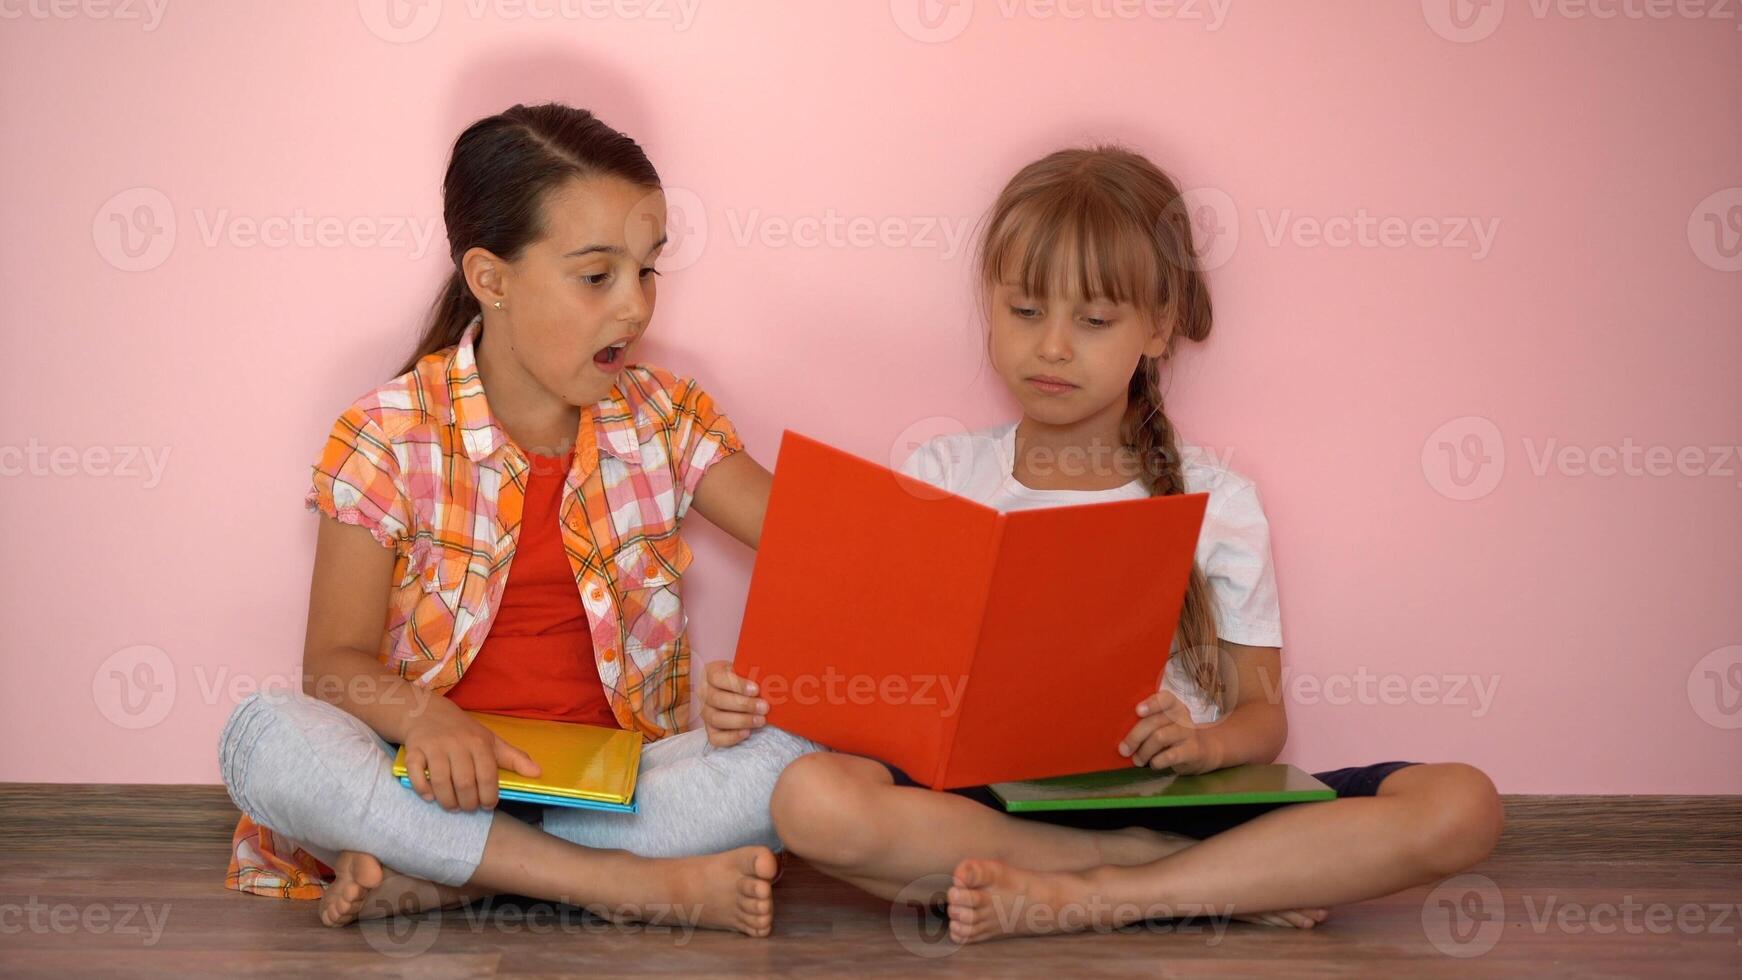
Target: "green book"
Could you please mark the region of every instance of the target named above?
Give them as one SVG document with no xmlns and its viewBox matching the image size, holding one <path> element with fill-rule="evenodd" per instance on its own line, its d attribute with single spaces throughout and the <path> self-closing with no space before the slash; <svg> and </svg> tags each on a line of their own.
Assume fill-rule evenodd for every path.
<svg viewBox="0 0 1742 980">
<path fill-rule="evenodd" d="M 1010 813 L 1022 812 L 1304 802 L 1335 799 L 1335 791 L 1308 773 L 1288 764 L 1235 766 L 1203 774 L 1187 775 L 1136 767 L 1026 781 L 991 784 L 990 789 Z"/>
</svg>

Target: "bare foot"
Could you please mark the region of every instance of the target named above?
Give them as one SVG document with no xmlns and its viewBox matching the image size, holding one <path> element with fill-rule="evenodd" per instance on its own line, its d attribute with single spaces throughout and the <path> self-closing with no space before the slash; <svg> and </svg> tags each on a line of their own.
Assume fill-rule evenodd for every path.
<svg viewBox="0 0 1742 980">
<path fill-rule="evenodd" d="M 657 862 L 668 876 L 669 893 L 676 901 L 675 915 L 684 923 L 701 927 L 737 931 L 753 937 L 766 937 L 771 933 L 773 916 L 772 886 L 780 864 L 768 847 L 748 846 L 719 854 Z M 644 913 L 634 917 L 652 919 Z"/>
<path fill-rule="evenodd" d="M 988 859 L 971 859 L 958 863 L 948 895 L 951 940 L 963 944 L 1013 936 L 1113 930 L 1148 917 L 1157 907 L 1117 896 L 1105 896 L 1087 872 L 1032 872 Z M 1325 910 L 1293 910 L 1237 917 L 1243 920 L 1308 929 L 1324 920 Z"/>
<path fill-rule="evenodd" d="M 463 890 L 386 870 L 374 856 L 362 852 L 344 851 L 338 856 L 333 867 L 335 878 L 327 887 L 319 903 L 319 917 L 324 924 L 333 927 L 346 925 L 359 919 L 411 914 L 432 909 L 458 907 L 471 899 Z"/>
</svg>

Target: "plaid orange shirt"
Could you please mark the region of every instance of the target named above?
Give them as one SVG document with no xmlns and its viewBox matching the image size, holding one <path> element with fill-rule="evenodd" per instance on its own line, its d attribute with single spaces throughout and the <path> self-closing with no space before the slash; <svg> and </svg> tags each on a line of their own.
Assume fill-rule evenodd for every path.
<svg viewBox="0 0 1742 980">
<path fill-rule="evenodd" d="M 529 462 L 491 415 L 475 360 L 476 317 L 457 345 L 421 359 L 412 371 L 367 394 L 339 417 L 315 466 L 306 506 L 345 523 L 363 526 L 396 555 L 389 611 L 379 657 L 400 674 L 440 695 L 459 682 L 483 645 L 504 590 L 518 539 Z M 563 541 L 589 618 L 598 673 L 618 723 L 654 739 L 682 730 L 688 718 L 690 654 L 679 584 L 692 555 L 677 529 L 706 470 L 744 447 L 730 422 L 695 383 L 650 366 L 630 365 L 604 401 L 583 410 L 560 510 Z M 331 871 L 295 843 L 243 817 L 235 833 L 227 885 L 243 891 L 289 898 L 318 898 Z"/>
</svg>

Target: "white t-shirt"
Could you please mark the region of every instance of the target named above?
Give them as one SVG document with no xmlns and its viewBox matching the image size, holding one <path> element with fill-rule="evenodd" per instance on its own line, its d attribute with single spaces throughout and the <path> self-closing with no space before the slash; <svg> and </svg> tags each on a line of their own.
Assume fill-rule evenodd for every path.
<svg viewBox="0 0 1742 980">
<path fill-rule="evenodd" d="M 1210 498 L 1194 556 L 1211 589 L 1219 638 L 1243 645 L 1281 647 L 1280 610 L 1269 546 L 1269 531 L 1255 484 L 1201 448 L 1182 441 L 1179 445 L 1184 481 L 1188 492 L 1207 492 Z M 901 467 L 902 473 L 1002 511 L 1139 499 L 1150 495 L 1139 480 L 1108 490 L 1037 490 L 1019 483 L 1013 475 L 1016 422 L 976 432 L 939 436 L 920 446 Z M 1185 672 L 1176 656 L 1169 659 L 1162 684 L 1188 706 L 1196 722 L 1203 723 L 1218 719 L 1220 709 Z"/>
</svg>

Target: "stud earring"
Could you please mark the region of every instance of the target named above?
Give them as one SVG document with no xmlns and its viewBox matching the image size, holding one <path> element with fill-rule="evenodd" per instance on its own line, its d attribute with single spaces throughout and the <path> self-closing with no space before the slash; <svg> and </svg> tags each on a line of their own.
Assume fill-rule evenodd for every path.
<svg viewBox="0 0 1742 980">
<path fill-rule="evenodd" d="M 501 310 L 503 307 L 502 301 L 498 300 L 493 302 L 493 307 L 498 310 Z"/>
</svg>

